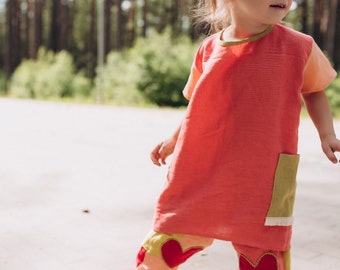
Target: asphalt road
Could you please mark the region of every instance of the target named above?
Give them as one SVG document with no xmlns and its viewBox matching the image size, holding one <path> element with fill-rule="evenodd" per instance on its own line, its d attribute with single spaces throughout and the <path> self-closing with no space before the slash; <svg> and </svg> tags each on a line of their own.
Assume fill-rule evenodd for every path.
<svg viewBox="0 0 340 270">
<path fill-rule="evenodd" d="M 154 203 L 165 182 L 166 167 L 157 168 L 149 160 L 149 153 L 153 146 L 172 132 L 180 122 L 184 114 L 184 110 L 123 108 L 94 105 L 80 105 L 7 99 L 0 99 L 0 270 L 122 270 L 133 269 L 135 256 L 146 233 L 150 229 Z M 321 153 L 316 132 L 309 119 L 301 121 L 300 138 L 300 147 L 301 160 L 298 178 L 299 183 L 296 200 L 292 266 L 296 270 L 339 270 L 340 263 L 340 165 L 332 165 Z M 228 243 L 216 241 L 213 246 L 191 259 L 181 269 L 209 270 L 214 269 L 237 270 L 235 254 Z M 340 136 L 340 122 L 336 122 L 336 130 Z"/>
</svg>

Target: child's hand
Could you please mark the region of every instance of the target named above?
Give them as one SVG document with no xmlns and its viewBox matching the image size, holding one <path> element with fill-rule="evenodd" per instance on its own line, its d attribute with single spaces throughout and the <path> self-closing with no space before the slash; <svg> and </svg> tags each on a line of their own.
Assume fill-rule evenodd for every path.
<svg viewBox="0 0 340 270">
<path fill-rule="evenodd" d="M 340 152 L 340 140 L 339 140 L 334 136 L 336 135 L 329 135 L 321 140 L 322 148 L 324 153 L 325 153 L 329 160 L 335 164 L 339 162 L 340 162 L 340 160 L 338 160 L 334 153 L 336 152 Z"/>
<path fill-rule="evenodd" d="M 171 138 L 171 139 L 166 140 L 157 145 L 151 153 L 151 159 L 154 164 L 158 166 L 165 165 L 166 163 L 166 158 L 173 153 L 175 146 L 176 142 L 177 141 Z"/>
</svg>

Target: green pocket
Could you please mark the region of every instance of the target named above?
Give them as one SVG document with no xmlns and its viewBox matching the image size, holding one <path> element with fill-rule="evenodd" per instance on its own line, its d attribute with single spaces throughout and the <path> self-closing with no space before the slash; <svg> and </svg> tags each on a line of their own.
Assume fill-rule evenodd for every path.
<svg viewBox="0 0 340 270">
<path fill-rule="evenodd" d="M 296 180 L 297 170 L 299 162 L 299 155 L 281 154 L 280 155 L 278 163 L 275 174 L 274 184 L 271 202 L 270 207 L 268 211 L 265 223 L 266 226 L 288 226 L 292 225 L 293 219 L 292 215 L 295 198 L 296 186 Z"/>
</svg>

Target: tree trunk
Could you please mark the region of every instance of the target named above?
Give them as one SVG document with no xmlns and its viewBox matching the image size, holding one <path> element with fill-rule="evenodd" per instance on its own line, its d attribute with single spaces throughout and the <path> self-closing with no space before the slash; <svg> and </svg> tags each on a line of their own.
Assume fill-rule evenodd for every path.
<svg viewBox="0 0 340 270">
<path fill-rule="evenodd" d="M 68 3 L 63 0 L 51 0 L 51 12 L 50 10 L 51 17 L 50 28 L 49 49 L 55 52 L 68 48 L 68 42 L 69 40 L 68 35 L 70 32 L 68 26 L 69 26 Z"/>
<path fill-rule="evenodd" d="M 148 22 L 147 18 L 148 8 L 148 1 L 146 0 L 144 0 L 142 15 L 143 24 L 142 29 L 142 36 L 145 37 L 147 36 L 147 32 Z"/>
<path fill-rule="evenodd" d="M 123 45 L 123 34 L 124 32 L 123 27 L 123 23 L 122 4 L 122 0 L 115 0 L 115 29 L 114 34 L 115 32 L 114 39 L 114 48 L 115 50 L 119 50 L 122 49 Z"/>
<path fill-rule="evenodd" d="M 7 30 L 6 34 L 5 51 L 5 72 L 8 79 L 18 65 L 19 65 L 21 57 L 20 50 L 20 0 L 8 0 L 6 4 L 6 26 Z"/>
<path fill-rule="evenodd" d="M 172 32 L 174 36 L 175 36 L 179 35 L 181 31 L 180 16 L 180 5 L 179 0 L 173 0 L 172 3 L 171 7 L 169 11 L 169 22 L 172 29 Z"/>
<path fill-rule="evenodd" d="M 313 15 L 314 15 L 313 34 L 314 39 L 321 49 L 323 49 L 323 39 L 322 26 L 322 22 L 324 7 L 324 0 L 314 0 Z"/>
<path fill-rule="evenodd" d="M 58 50 L 59 36 L 59 26 L 58 22 L 59 6 L 59 0 L 53 0 L 51 1 L 50 14 L 51 18 L 50 22 L 49 49 L 55 52 Z"/>
<path fill-rule="evenodd" d="M 97 19 L 96 13 L 97 15 L 96 8 L 96 0 L 92 0 L 90 6 L 90 22 L 89 33 L 87 37 L 87 53 L 86 51 L 87 59 L 87 68 L 89 76 L 92 78 L 95 76 L 96 59 L 97 51 L 97 41 L 96 43 L 97 38 L 97 34 L 96 30 L 97 28 L 96 21 L 97 23 L 96 17 Z"/>
<path fill-rule="evenodd" d="M 159 15 L 160 21 L 158 25 L 157 30 L 159 33 L 163 32 L 163 31 L 168 24 L 168 15 L 169 15 L 167 10 L 165 0 L 161 0 L 160 7 L 160 11 Z"/>
<path fill-rule="evenodd" d="M 300 5 L 300 12 L 301 20 L 300 18 L 301 24 L 301 31 L 304 33 L 311 33 L 309 32 L 308 23 L 308 10 L 309 6 L 308 4 L 308 0 L 302 0 L 302 1 Z"/>
<path fill-rule="evenodd" d="M 21 22 L 22 32 L 21 41 L 22 47 L 23 45 L 22 52 L 22 57 L 26 58 L 30 58 L 29 52 L 30 50 L 30 43 L 29 45 L 30 39 L 30 18 L 29 13 L 30 15 L 29 6 L 29 0 L 24 0 L 24 4 L 26 4 L 27 8 L 26 10 L 22 9 Z"/>
<path fill-rule="evenodd" d="M 63 50 L 68 48 L 69 46 L 69 37 L 71 33 L 71 28 L 68 27 L 70 26 L 69 19 L 69 7 L 67 1 L 63 0 L 61 0 L 60 7 L 60 17 L 59 21 L 60 33 L 60 37 L 59 50 Z"/>
<path fill-rule="evenodd" d="M 126 24 L 127 28 L 126 44 L 127 46 L 131 46 L 134 42 L 136 38 L 136 0 L 130 0 L 131 4 L 131 6 L 129 10 L 128 9 L 127 26 Z"/>
<path fill-rule="evenodd" d="M 31 58 L 35 59 L 37 56 L 37 52 L 42 43 L 42 13 L 44 1 L 42 0 L 37 0 L 35 1 L 29 1 L 28 10 L 28 25 L 27 25 L 29 29 L 28 34 L 29 34 L 28 39 L 28 47 L 29 49 L 28 54 L 29 58 Z"/>
<path fill-rule="evenodd" d="M 76 43 L 74 36 L 74 26 L 75 16 L 78 11 L 77 12 L 76 6 L 74 0 L 73 1 L 68 3 L 67 8 L 67 19 L 66 32 L 67 34 L 66 45 L 68 49 L 72 53 L 74 48 L 74 44 Z"/>
<path fill-rule="evenodd" d="M 329 58 L 332 59 L 334 58 L 334 49 L 336 26 L 337 12 L 336 14 L 337 10 L 338 1 L 336 0 L 328 0 L 327 3 L 327 15 L 329 16 L 324 16 L 328 19 L 327 24 L 327 29 L 325 32 L 325 44 L 324 48 Z"/>
<path fill-rule="evenodd" d="M 104 14 L 105 20 L 104 25 L 105 23 L 104 29 L 105 27 L 104 34 L 104 40 L 105 38 L 104 44 L 105 42 L 104 47 L 105 54 L 106 56 L 109 52 L 111 48 L 111 16 L 112 0 L 105 0 L 104 4 L 105 6 L 104 10 L 105 16 Z"/>
</svg>

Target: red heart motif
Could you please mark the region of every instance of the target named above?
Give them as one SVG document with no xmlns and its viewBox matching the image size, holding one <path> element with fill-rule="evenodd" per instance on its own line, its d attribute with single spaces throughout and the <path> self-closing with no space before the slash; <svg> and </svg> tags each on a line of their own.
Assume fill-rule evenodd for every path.
<svg viewBox="0 0 340 270">
<path fill-rule="evenodd" d="M 196 253 L 203 250 L 204 249 L 199 247 L 190 249 L 185 252 L 184 253 L 178 241 L 172 239 L 163 244 L 163 245 L 161 249 L 163 258 L 167 265 L 172 268 L 177 266 L 183 263 L 190 257 Z"/>
<path fill-rule="evenodd" d="M 143 263 L 144 259 L 145 259 L 146 251 L 144 247 L 141 247 L 141 248 L 138 254 L 137 255 L 136 261 L 137 267 L 142 263 Z"/>
<path fill-rule="evenodd" d="M 240 266 L 240 270 L 278 270 L 277 265 L 277 261 L 276 257 L 272 254 L 270 253 L 266 253 L 268 254 L 263 255 L 255 265 L 251 264 L 246 258 L 241 255 L 239 261 Z"/>
</svg>

